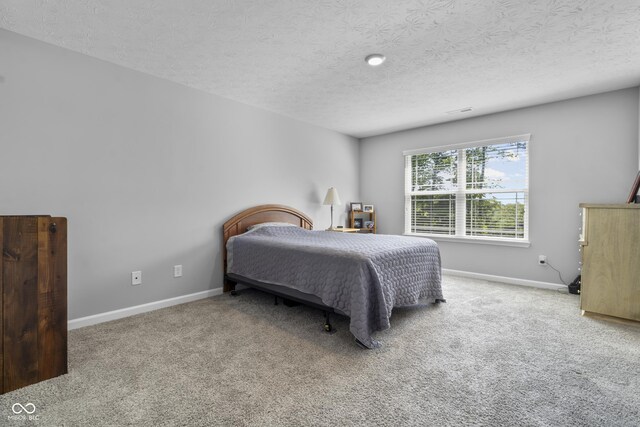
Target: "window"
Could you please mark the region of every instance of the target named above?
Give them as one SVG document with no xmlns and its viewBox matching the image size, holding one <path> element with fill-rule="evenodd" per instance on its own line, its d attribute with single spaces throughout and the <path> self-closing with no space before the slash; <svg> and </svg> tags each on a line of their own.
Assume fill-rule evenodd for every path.
<svg viewBox="0 0 640 427">
<path fill-rule="evenodd" d="M 517 241 L 528 242 L 528 157 L 529 135 L 517 136 L 444 147 L 406 151 L 405 156 L 405 233 L 416 235 L 446 236 L 472 240 Z"/>
</svg>

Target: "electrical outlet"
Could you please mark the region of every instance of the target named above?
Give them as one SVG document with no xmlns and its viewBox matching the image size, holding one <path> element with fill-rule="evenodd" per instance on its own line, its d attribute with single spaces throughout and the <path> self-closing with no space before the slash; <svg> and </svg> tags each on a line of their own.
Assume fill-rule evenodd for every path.
<svg viewBox="0 0 640 427">
<path fill-rule="evenodd" d="M 545 255 L 539 255 L 538 260 L 538 264 L 541 265 L 546 265 L 547 263 L 547 256 Z"/>
<path fill-rule="evenodd" d="M 183 273 L 183 269 L 182 265 L 176 265 L 173 267 L 174 271 L 174 278 L 182 277 Z"/>
<path fill-rule="evenodd" d="M 131 284 L 134 285 L 138 285 L 142 284 L 142 272 L 140 271 L 135 271 L 131 273 Z"/>
</svg>

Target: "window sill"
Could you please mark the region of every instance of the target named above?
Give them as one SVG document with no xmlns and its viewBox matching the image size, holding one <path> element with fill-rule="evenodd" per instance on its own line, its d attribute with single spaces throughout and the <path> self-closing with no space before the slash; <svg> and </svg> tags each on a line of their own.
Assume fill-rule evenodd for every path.
<svg viewBox="0 0 640 427">
<path fill-rule="evenodd" d="M 462 243 L 481 244 L 502 246 L 521 247 L 530 247 L 530 241 L 526 240 L 518 240 L 494 238 L 470 237 L 465 237 L 442 235 L 438 235 L 414 233 L 403 233 L 403 235 L 415 237 L 425 237 L 436 241 L 449 242 Z"/>
</svg>

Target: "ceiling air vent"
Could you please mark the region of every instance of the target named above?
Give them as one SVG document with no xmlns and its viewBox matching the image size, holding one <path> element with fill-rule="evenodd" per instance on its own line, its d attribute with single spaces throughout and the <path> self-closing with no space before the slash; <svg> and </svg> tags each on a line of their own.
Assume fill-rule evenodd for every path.
<svg viewBox="0 0 640 427">
<path fill-rule="evenodd" d="M 446 112 L 446 114 L 452 115 L 455 114 L 467 113 L 472 111 L 472 107 L 465 107 L 463 108 Z"/>
</svg>

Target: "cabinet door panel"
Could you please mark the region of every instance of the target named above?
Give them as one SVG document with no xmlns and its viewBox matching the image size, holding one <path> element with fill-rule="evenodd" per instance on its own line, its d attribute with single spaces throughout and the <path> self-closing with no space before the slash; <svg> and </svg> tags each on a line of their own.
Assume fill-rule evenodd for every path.
<svg viewBox="0 0 640 427">
<path fill-rule="evenodd" d="M 640 263 L 637 259 L 640 255 L 640 211 L 636 209 L 607 209 L 589 208 L 586 221 L 587 230 L 587 244 L 584 248 L 583 287 L 581 294 L 581 308 L 586 311 L 608 315 L 622 318 L 640 320 Z"/>
<path fill-rule="evenodd" d="M 37 327 L 38 323 L 37 274 L 37 217 L 4 217 L 4 223 L 2 260 L 3 264 L 3 322 L 4 326 L 3 347 L 3 391 L 7 392 L 33 383 L 38 381 L 38 344 Z"/>
<path fill-rule="evenodd" d="M 66 323 L 67 311 L 66 278 L 67 274 L 66 243 L 66 218 L 39 217 L 38 222 L 38 348 L 39 381 L 49 379 L 67 372 L 66 348 L 67 344 L 67 327 Z"/>
</svg>

